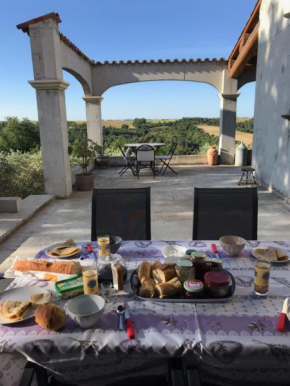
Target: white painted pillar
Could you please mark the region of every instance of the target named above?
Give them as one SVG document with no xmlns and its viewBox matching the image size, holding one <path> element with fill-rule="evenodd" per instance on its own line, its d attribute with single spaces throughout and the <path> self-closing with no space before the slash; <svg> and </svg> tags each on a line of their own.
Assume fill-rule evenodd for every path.
<svg viewBox="0 0 290 386">
<path fill-rule="evenodd" d="M 103 130 L 102 126 L 101 107 L 101 103 L 103 98 L 99 96 L 86 96 L 82 98 L 86 103 L 86 107 L 87 129 L 87 133 L 88 139 L 90 139 L 98 144 L 103 148 Z"/>
<path fill-rule="evenodd" d="M 39 124 L 45 183 L 45 189 L 46 193 L 56 195 L 57 197 L 66 198 L 72 193 L 72 187 L 70 161 L 68 150 L 68 136 L 65 99 L 64 91 L 70 84 L 63 81 L 62 74 L 62 66 L 60 42 L 58 27 L 57 22 L 53 19 L 47 19 L 34 24 L 29 25 L 29 32 L 33 62 L 34 80 L 29 82 L 36 90 Z"/>
<path fill-rule="evenodd" d="M 219 152 L 221 164 L 234 164 L 235 148 L 236 118 L 237 99 L 240 94 L 236 92 L 237 90 L 237 80 L 229 78 L 228 74 L 228 70 L 224 70 L 223 75 L 223 91 L 219 94 L 220 100 L 220 121 L 219 144 Z"/>
</svg>

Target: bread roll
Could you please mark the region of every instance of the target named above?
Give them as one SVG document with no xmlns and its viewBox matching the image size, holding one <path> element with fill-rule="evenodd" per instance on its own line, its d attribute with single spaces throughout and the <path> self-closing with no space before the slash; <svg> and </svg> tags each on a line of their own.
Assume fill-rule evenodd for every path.
<svg viewBox="0 0 290 386">
<path fill-rule="evenodd" d="M 176 295 L 180 293 L 182 289 L 182 285 L 180 281 L 179 281 L 177 277 L 174 277 L 173 279 L 165 283 L 161 283 L 156 285 L 155 290 L 156 288 L 156 292 L 160 299 L 161 298 L 165 298 L 170 297 Z"/>
<path fill-rule="evenodd" d="M 142 284 L 143 281 L 150 278 L 151 268 L 151 266 L 149 262 L 145 260 L 138 266 L 137 271 L 138 278 L 140 283 Z"/>
<path fill-rule="evenodd" d="M 38 325 L 43 328 L 46 329 L 55 331 L 61 328 L 65 325 L 66 321 L 66 316 L 65 312 L 62 308 L 58 306 L 53 303 L 45 303 L 47 304 L 43 304 L 38 307 L 35 313 L 35 320 Z"/>
<path fill-rule="evenodd" d="M 79 262 L 75 262 L 53 261 L 53 262 L 45 260 L 28 260 L 22 259 L 24 260 L 17 260 L 13 265 L 12 269 L 23 272 L 30 271 L 38 271 L 55 273 L 66 274 L 81 274 L 82 268 Z"/>
<path fill-rule="evenodd" d="M 153 298 L 155 294 L 155 283 L 153 279 L 149 278 L 144 280 L 143 281 L 139 291 L 139 296 L 147 298 Z"/>
<path fill-rule="evenodd" d="M 168 281 L 177 276 L 176 273 L 176 272 L 173 266 L 169 264 L 163 264 L 158 268 L 152 271 L 152 275 L 155 282 L 157 284 L 168 282 Z"/>
<path fill-rule="evenodd" d="M 156 260 L 155 260 L 151 267 L 151 277 L 153 277 L 153 271 L 163 265 L 162 264 L 160 261 Z"/>
</svg>

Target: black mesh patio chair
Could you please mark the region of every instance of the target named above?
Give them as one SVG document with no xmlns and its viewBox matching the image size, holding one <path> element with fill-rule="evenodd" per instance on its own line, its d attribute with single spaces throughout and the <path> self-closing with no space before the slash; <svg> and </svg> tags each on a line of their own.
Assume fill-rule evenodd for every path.
<svg viewBox="0 0 290 386">
<path fill-rule="evenodd" d="M 113 235 L 121 237 L 124 240 L 151 240 L 150 186 L 146 188 L 112 189 L 94 189 L 92 197 L 92 212 L 91 235 L 91 240 L 95 241 L 99 235 Z"/>
<path fill-rule="evenodd" d="M 123 167 L 119 173 L 120 177 L 128 170 L 130 169 L 133 175 L 136 176 L 137 176 L 135 165 L 136 161 L 136 157 L 134 156 L 129 156 L 130 149 L 128 148 L 125 154 L 122 148 L 118 143 L 117 145 L 122 154 L 125 161 L 126 161 L 126 165 Z"/>
<path fill-rule="evenodd" d="M 141 168 L 144 168 L 149 166 L 152 172 L 153 176 L 154 179 L 157 173 L 158 175 L 158 170 L 155 166 L 155 152 L 153 147 L 147 144 L 141 144 L 137 149 L 136 156 L 137 160 L 136 161 L 136 166 L 137 176 L 139 179 L 139 176 Z"/>
<path fill-rule="evenodd" d="M 161 161 L 162 165 L 160 170 L 159 173 L 160 174 L 164 175 L 168 167 L 173 173 L 178 174 L 174 169 L 172 169 L 169 165 L 176 150 L 177 146 L 177 137 L 174 137 L 168 155 L 158 155 L 154 158 L 157 160 Z M 163 170 L 163 174 L 162 172 Z"/>
<path fill-rule="evenodd" d="M 194 193 L 194 205 L 193 228 L 193 240 L 216 240 L 225 235 L 234 235 L 242 237 L 248 240 L 257 240 L 258 206 L 258 201 L 257 188 L 199 188 L 195 188 Z"/>
</svg>

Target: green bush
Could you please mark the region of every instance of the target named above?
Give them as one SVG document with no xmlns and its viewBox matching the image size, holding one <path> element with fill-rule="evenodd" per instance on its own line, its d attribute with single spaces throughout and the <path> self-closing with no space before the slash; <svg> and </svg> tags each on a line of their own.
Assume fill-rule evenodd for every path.
<svg viewBox="0 0 290 386">
<path fill-rule="evenodd" d="M 0 196 L 3 197 L 8 196 L 24 198 L 32 194 L 44 194 L 44 181 L 42 159 L 40 151 L 32 153 L 22 153 L 19 151 L 11 152 L 7 154 L 3 153 L 0 153 Z"/>
</svg>

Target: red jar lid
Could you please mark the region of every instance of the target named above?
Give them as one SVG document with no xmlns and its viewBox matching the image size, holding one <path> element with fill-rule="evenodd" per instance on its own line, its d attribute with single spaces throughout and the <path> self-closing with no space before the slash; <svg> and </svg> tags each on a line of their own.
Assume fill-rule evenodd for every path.
<svg viewBox="0 0 290 386">
<path fill-rule="evenodd" d="M 228 285 L 230 281 L 230 277 L 226 274 L 221 272 L 212 271 L 205 274 L 204 279 L 204 280 L 207 285 L 219 287 L 219 286 L 223 286 Z"/>
</svg>

